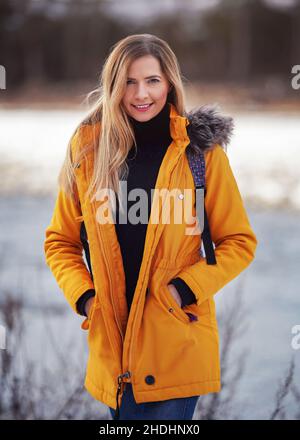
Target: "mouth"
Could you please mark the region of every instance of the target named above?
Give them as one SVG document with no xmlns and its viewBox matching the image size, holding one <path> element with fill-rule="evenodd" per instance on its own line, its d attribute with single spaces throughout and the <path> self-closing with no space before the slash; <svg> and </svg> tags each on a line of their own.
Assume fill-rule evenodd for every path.
<svg viewBox="0 0 300 440">
<path fill-rule="evenodd" d="M 146 111 L 154 104 L 152 103 L 147 103 L 149 104 L 137 105 L 132 105 L 136 110 L 141 111 Z"/>
</svg>

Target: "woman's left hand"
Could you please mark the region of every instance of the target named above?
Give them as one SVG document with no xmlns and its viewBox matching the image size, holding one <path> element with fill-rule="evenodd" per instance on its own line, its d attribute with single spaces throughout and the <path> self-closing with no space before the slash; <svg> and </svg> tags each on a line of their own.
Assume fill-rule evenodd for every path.
<svg viewBox="0 0 300 440">
<path fill-rule="evenodd" d="M 168 284 L 167 286 L 170 292 L 180 307 L 181 307 L 182 302 L 181 297 L 178 292 L 176 288 L 173 284 Z"/>
</svg>

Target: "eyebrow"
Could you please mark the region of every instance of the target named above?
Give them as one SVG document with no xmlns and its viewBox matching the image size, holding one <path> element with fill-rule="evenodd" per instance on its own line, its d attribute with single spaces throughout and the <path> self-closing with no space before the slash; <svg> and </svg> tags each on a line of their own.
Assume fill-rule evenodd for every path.
<svg viewBox="0 0 300 440">
<path fill-rule="evenodd" d="M 161 78 L 161 76 L 159 75 L 152 75 L 147 77 L 144 79 L 148 79 L 152 78 L 157 77 Z M 130 80 L 135 80 L 135 78 L 128 77 L 127 79 Z"/>
</svg>

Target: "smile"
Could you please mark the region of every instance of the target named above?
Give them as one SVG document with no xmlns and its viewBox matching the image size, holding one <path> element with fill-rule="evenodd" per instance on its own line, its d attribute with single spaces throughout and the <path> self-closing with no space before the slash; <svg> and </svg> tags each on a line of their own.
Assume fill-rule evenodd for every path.
<svg viewBox="0 0 300 440">
<path fill-rule="evenodd" d="M 149 103 L 151 104 L 137 105 L 133 105 L 133 107 L 137 109 L 138 110 L 139 110 L 143 111 L 148 109 L 153 103 Z"/>
</svg>

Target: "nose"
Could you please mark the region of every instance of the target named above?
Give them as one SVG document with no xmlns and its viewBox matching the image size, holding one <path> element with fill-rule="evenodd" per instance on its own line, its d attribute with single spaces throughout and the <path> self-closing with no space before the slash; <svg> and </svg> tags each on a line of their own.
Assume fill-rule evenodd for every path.
<svg viewBox="0 0 300 440">
<path fill-rule="evenodd" d="M 148 91 L 146 86 L 142 83 L 138 84 L 137 85 L 136 90 L 135 97 L 137 101 L 144 101 L 148 96 Z"/>
</svg>

